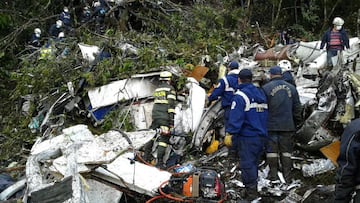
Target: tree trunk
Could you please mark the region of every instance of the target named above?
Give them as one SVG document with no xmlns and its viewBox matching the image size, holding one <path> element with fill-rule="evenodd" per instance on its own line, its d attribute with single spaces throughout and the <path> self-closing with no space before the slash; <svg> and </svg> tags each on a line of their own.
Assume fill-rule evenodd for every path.
<svg viewBox="0 0 360 203">
<path fill-rule="evenodd" d="M 298 18 L 297 13 L 297 1 L 295 0 L 294 3 L 295 4 L 294 7 L 295 11 L 294 9 L 295 13 L 294 11 L 295 15 L 295 24 L 298 24 L 298 20 L 297 16 Z M 300 5 L 301 5 L 301 4 L 300 3 Z"/>
<path fill-rule="evenodd" d="M 276 26 L 279 17 L 282 6 L 282 0 L 280 0 L 278 4 L 277 11 L 275 18 L 275 19 L 272 25 L 272 30 L 274 27 L 275 24 Z"/>
<path fill-rule="evenodd" d="M 325 4 L 324 2 L 324 20 L 322 28 L 324 29 L 327 25 L 327 23 L 332 19 L 329 19 L 333 13 L 335 9 L 340 2 L 342 0 L 337 0 L 335 4 L 333 5 L 331 10 L 329 11 L 331 12 L 327 12 L 327 5 L 326 7 L 327 0 L 324 0 Z"/>
<path fill-rule="evenodd" d="M 358 11 L 357 25 L 357 35 L 360 39 L 360 8 Z"/>
</svg>

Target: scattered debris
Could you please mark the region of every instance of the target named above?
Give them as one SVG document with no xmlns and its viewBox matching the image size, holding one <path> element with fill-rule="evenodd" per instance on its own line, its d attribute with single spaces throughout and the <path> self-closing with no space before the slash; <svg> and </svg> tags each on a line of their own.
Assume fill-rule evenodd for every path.
<svg viewBox="0 0 360 203">
<path fill-rule="evenodd" d="M 208 68 L 196 65 L 193 72 L 186 72 L 177 67 L 168 66 L 158 68 L 168 70 L 178 77 L 186 77 L 178 98 L 179 103 L 176 108 L 175 127 L 171 150 L 182 157 L 183 165 L 175 165 L 169 170 L 160 170 L 141 160 L 141 148 L 156 134 L 156 130 L 150 130 L 152 102 L 152 94 L 158 83 L 159 71 L 133 75 L 126 79 L 111 82 L 105 85 L 90 89 L 82 95 L 68 82 L 68 92 L 51 94 L 56 98 L 52 104 L 44 105 L 29 125 L 30 130 L 42 132 L 43 136 L 39 138 L 33 146 L 26 165 L 26 179 L 20 181 L 7 189 L 15 192 L 26 186 L 23 202 L 39 202 L 55 198 L 67 202 L 119 202 L 123 195 L 129 195 L 133 198 L 142 201 L 159 199 L 182 200 L 222 201 L 226 199 L 232 202 L 240 201 L 243 188 L 236 160 L 229 160 L 227 147 L 222 144 L 225 133 L 221 105 L 218 100 L 209 107 L 205 108 L 206 92 L 204 85 Z M 321 151 L 328 159 L 316 157 L 292 157 L 297 169 L 301 169 L 303 177 L 312 177 L 335 169 L 339 132 L 346 123 L 359 113 L 360 75 L 360 41 L 357 37 L 350 39 L 351 48 L 345 51 L 336 59 L 337 65 L 328 71 L 325 66 L 326 57 L 324 51 L 319 49 L 319 42 L 301 42 L 280 47 L 264 50 L 258 45 L 249 47 L 243 45 L 231 54 L 218 57 L 219 76 L 226 61 L 235 60 L 239 61 L 241 67 L 249 67 L 255 72 L 262 72 L 261 78 L 266 76 L 268 67 L 261 66 L 260 61 L 286 59 L 291 60 L 295 66 L 296 82 L 306 118 L 296 133 L 297 148 L 307 152 Z M 266 200 L 269 195 L 271 200 L 283 202 L 305 202 L 316 191 L 327 193 L 331 189 L 319 186 L 308 190 L 304 195 L 298 192 L 304 183 L 296 178 L 290 184 L 284 181 L 280 172 L 278 182 L 272 182 L 266 179 L 268 171 L 266 164 L 260 166 L 258 188 L 262 197 L 254 201 Z M 65 118 L 57 109 L 64 108 L 69 112 L 77 111 L 77 115 L 89 116 L 94 126 L 101 125 L 106 115 L 119 107 L 132 119 L 135 131 L 125 132 L 115 129 L 100 135 L 93 135 L 86 125 L 77 125 L 64 128 Z M 101 51 L 99 47 L 80 43 L 79 47 L 85 60 L 89 63 L 96 63 L 96 57 Z M 138 49 L 129 43 L 118 44 L 124 53 L 138 55 Z M 28 113 L 30 103 L 35 101 L 32 95 L 26 95 L 22 110 L 24 114 Z M 0 200 L 8 200 L 14 192 L 1 192 Z M 204 65 L 211 60 L 204 57 Z M 215 149 L 207 149 L 216 142 Z M 174 193 L 181 196 L 175 198 Z"/>
</svg>

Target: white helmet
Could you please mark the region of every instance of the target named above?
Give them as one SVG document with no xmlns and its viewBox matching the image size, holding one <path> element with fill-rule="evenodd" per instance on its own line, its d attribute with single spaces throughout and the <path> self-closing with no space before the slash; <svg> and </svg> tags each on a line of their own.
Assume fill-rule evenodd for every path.
<svg viewBox="0 0 360 203">
<path fill-rule="evenodd" d="M 101 5 L 99 1 L 95 1 L 97 2 L 94 2 L 93 6 L 95 7 L 99 7 Z"/>
<path fill-rule="evenodd" d="M 69 13 L 69 11 L 68 7 L 64 7 L 63 10 L 63 11 L 67 13 L 68 11 Z"/>
<path fill-rule="evenodd" d="M 63 22 L 61 20 L 57 20 L 56 23 L 56 27 L 58 28 L 62 27 Z"/>
<path fill-rule="evenodd" d="M 335 17 L 333 20 L 333 24 L 337 26 L 342 26 L 344 24 L 344 20 L 343 19 L 339 17 Z"/>
<path fill-rule="evenodd" d="M 292 66 L 290 61 L 286 60 L 283 60 L 279 61 L 278 65 L 282 70 L 282 72 L 291 71 L 292 71 Z"/>
<path fill-rule="evenodd" d="M 172 74 L 171 72 L 167 71 L 162 71 L 160 74 L 160 80 L 171 80 Z"/>
<path fill-rule="evenodd" d="M 41 31 L 40 28 L 35 28 L 34 31 L 35 34 L 41 35 Z"/>
<path fill-rule="evenodd" d="M 65 36 L 64 32 L 60 32 L 58 35 L 58 38 L 64 38 Z"/>
</svg>

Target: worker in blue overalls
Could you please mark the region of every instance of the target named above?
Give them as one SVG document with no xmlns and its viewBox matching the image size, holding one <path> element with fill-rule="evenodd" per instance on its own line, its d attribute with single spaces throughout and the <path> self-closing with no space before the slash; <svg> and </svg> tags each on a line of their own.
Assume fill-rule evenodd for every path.
<svg viewBox="0 0 360 203">
<path fill-rule="evenodd" d="M 226 132 L 232 135 L 232 145 L 240 159 L 241 179 L 245 186 L 246 192 L 245 199 L 250 201 L 255 199 L 258 195 L 257 187 L 258 169 L 258 162 L 265 149 L 265 140 L 267 140 L 267 130 L 266 126 L 268 117 L 267 102 L 265 93 L 259 88 L 252 84 L 252 72 L 248 69 L 242 69 L 239 73 L 239 89 L 235 94 L 232 101 L 229 117 L 229 124 Z"/>
</svg>

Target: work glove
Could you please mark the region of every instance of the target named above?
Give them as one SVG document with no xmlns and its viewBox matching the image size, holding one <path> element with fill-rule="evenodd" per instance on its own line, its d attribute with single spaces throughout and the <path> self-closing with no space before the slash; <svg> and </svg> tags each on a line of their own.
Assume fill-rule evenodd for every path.
<svg viewBox="0 0 360 203">
<path fill-rule="evenodd" d="M 226 133 L 224 140 L 224 142 L 225 146 L 230 147 L 232 146 L 232 135 L 228 133 Z"/>
<path fill-rule="evenodd" d="M 160 135 L 165 136 L 170 136 L 171 134 L 170 128 L 167 126 L 160 126 Z"/>
</svg>

